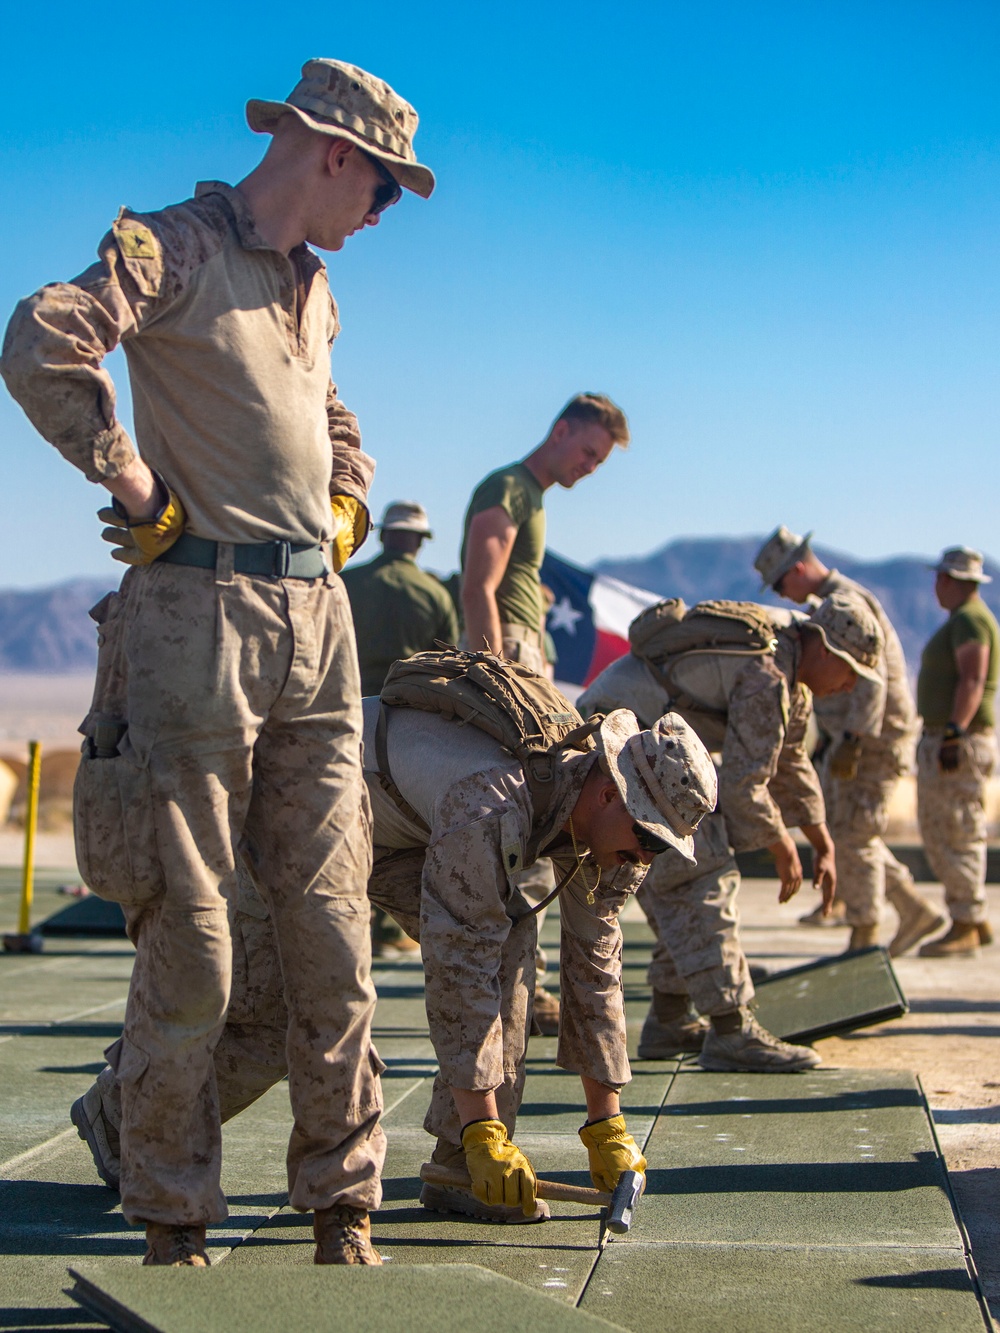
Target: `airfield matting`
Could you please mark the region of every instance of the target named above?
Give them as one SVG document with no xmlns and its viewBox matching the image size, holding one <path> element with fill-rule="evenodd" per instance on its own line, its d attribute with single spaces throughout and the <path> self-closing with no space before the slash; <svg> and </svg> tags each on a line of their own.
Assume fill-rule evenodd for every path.
<svg viewBox="0 0 1000 1333">
<path fill-rule="evenodd" d="M 409 959 L 377 965 L 376 1043 L 384 1060 L 388 1147 L 384 1206 L 372 1219 L 375 1242 L 397 1275 L 384 1280 L 386 1319 L 343 1322 L 347 1309 L 331 1298 L 328 1325 L 313 1313 L 311 1328 L 388 1329 L 388 1311 L 440 1311 L 439 1329 L 462 1326 L 444 1318 L 457 1278 L 439 1266 L 470 1265 L 509 1281 L 485 1330 L 539 1325 L 529 1295 L 629 1330 L 774 1330 L 981 1330 L 985 1327 L 974 1275 L 921 1089 L 906 1072 L 825 1069 L 793 1075 L 709 1075 L 687 1062 L 638 1062 L 622 1102 L 630 1127 L 649 1158 L 648 1186 L 630 1235 L 603 1245 L 597 1212 L 554 1204 L 552 1221 L 536 1226 L 496 1227 L 421 1209 L 418 1172 L 431 1144 L 422 1127 L 436 1061 L 426 1031 L 420 962 Z M 87 1150 L 68 1121 L 67 1107 L 92 1081 L 122 1020 L 132 950 L 124 941 L 49 940 L 44 955 L 0 957 L 0 1328 L 106 1328 L 72 1301 L 70 1266 L 98 1288 L 102 1279 L 147 1326 L 179 1333 L 152 1301 L 165 1276 L 141 1271 L 142 1234 L 124 1223 L 115 1195 L 97 1181 Z M 224 1180 L 232 1216 L 209 1233 L 213 1270 L 165 1274 L 184 1298 L 222 1276 L 211 1327 L 253 1329 L 226 1306 L 225 1287 L 242 1273 L 247 1291 L 301 1293 L 304 1308 L 317 1291 L 309 1220 L 285 1205 L 284 1153 L 291 1120 L 284 1083 L 224 1128 Z M 517 1140 L 547 1176 L 589 1184 L 578 1128 L 583 1119 L 579 1080 L 554 1066 L 555 1040 L 534 1038 Z M 633 1049 L 646 1005 L 645 970 L 652 940 L 644 923 L 628 922 L 626 928 L 625 981 Z M 556 921 L 544 927 L 550 957 L 556 950 Z M 327 1270 L 332 1298 L 339 1275 Z"/>
</svg>

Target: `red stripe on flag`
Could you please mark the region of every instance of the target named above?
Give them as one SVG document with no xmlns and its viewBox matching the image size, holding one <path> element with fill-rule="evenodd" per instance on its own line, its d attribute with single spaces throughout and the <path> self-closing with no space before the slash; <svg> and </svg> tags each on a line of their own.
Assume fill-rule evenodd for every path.
<svg viewBox="0 0 1000 1333">
<path fill-rule="evenodd" d="M 584 686 L 589 685 L 603 669 L 629 651 L 629 644 L 627 639 L 597 628 L 594 653 Z"/>
</svg>

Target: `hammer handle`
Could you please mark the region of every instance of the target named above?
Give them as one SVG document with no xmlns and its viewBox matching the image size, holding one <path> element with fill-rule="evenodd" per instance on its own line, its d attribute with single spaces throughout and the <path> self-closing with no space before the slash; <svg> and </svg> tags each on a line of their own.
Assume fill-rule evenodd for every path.
<svg viewBox="0 0 1000 1333">
<path fill-rule="evenodd" d="M 536 1183 L 536 1197 L 551 1201 L 576 1203 L 592 1207 L 608 1207 L 612 1199 L 612 1194 L 591 1188 L 560 1183 L 539 1178 Z M 451 1168 L 431 1162 L 422 1165 L 419 1178 L 424 1182 L 444 1187 L 471 1188 L 470 1178 L 466 1172 L 459 1168 Z"/>
</svg>

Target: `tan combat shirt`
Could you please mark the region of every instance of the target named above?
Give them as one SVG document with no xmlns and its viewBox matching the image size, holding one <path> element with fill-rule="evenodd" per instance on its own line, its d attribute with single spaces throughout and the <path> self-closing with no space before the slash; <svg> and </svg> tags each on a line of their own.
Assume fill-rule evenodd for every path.
<svg viewBox="0 0 1000 1333">
<path fill-rule="evenodd" d="M 846 732 L 865 737 L 867 748 L 889 749 L 909 746 L 916 733 L 917 717 L 902 647 L 895 629 L 875 595 L 858 583 L 833 569 L 817 592 L 823 599 L 835 591 L 846 590 L 861 597 L 876 617 L 884 633 L 885 649 L 879 660 L 880 681 L 874 682 L 858 677 L 851 693 L 815 700 L 815 711 L 818 724 L 835 742 Z"/>
<path fill-rule="evenodd" d="M 226 542 L 321 542 L 333 535 L 329 494 L 345 494 L 364 502 L 375 465 L 361 450 L 357 419 L 341 404 L 330 378 L 330 349 L 340 327 L 322 261 L 303 244 L 286 256 L 263 241 L 241 194 L 225 184 L 202 183 L 193 199 L 144 216 L 123 210 L 99 246 L 100 260 L 71 282 L 48 285 L 18 305 L 7 330 L 0 367 L 8 387 L 40 433 L 92 481 L 112 480 L 132 461 L 136 450 L 115 413 L 115 390 L 101 359 L 121 341 L 129 364 L 137 439 L 143 458 L 181 497 L 193 535 Z"/>
<path fill-rule="evenodd" d="M 747 851 L 764 848 L 779 840 L 788 828 L 824 822 L 825 808 L 818 778 L 806 750 L 806 732 L 813 696 L 796 680 L 801 649 L 799 631 L 794 628 L 776 630 L 777 654 L 751 657 L 731 677 L 724 717 L 699 712 L 674 709 L 692 726 L 709 750 L 720 754 L 718 811 L 724 816 L 734 850 Z M 669 693 L 650 667 L 630 652 L 604 669 L 576 702 L 583 715 L 624 707 L 633 710 L 644 727 L 672 708 Z"/>
<path fill-rule="evenodd" d="M 559 831 L 575 805 L 594 756 L 568 753 L 557 763 L 554 796 L 543 824 L 536 818 L 522 768 L 497 742 L 478 729 L 413 709 L 389 709 L 387 747 L 392 780 L 425 824 L 423 828 L 405 818 L 378 784 L 374 737 L 378 700 L 366 698 L 364 763 L 372 804 L 376 860 L 381 849 L 426 848 L 420 890 L 420 937 L 425 970 L 428 1019 L 444 1082 L 456 1087 L 493 1088 L 504 1080 L 498 973 L 501 947 L 512 921 L 529 910 L 513 881 L 542 854 L 551 856 L 560 879 L 577 859 Z M 597 871 L 585 866 L 560 895 L 560 970 L 562 1009 L 557 1064 L 609 1086 L 620 1087 L 630 1080 L 622 989 L 622 936 L 617 914 L 645 875 L 645 867 L 625 867 L 597 881 Z"/>
</svg>

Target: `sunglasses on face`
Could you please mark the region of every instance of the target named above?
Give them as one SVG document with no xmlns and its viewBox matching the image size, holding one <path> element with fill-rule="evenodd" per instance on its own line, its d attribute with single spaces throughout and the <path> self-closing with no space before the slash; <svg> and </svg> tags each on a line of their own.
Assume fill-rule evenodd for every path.
<svg viewBox="0 0 1000 1333">
<path fill-rule="evenodd" d="M 402 188 L 381 161 L 369 154 L 365 153 L 366 158 L 374 167 L 380 179 L 375 191 L 372 204 L 368 212 L 374 215 L 380 214 L 399 200 L 402 194 Z"/>
<path fill-rule="evenodd" d="M 655 855 L 667 851 L 670 845 L 656 835 L 651 833 L 638 823 L 633 823 L 632 830 L 641 851 L 645 853 Z"/>
</svg>

